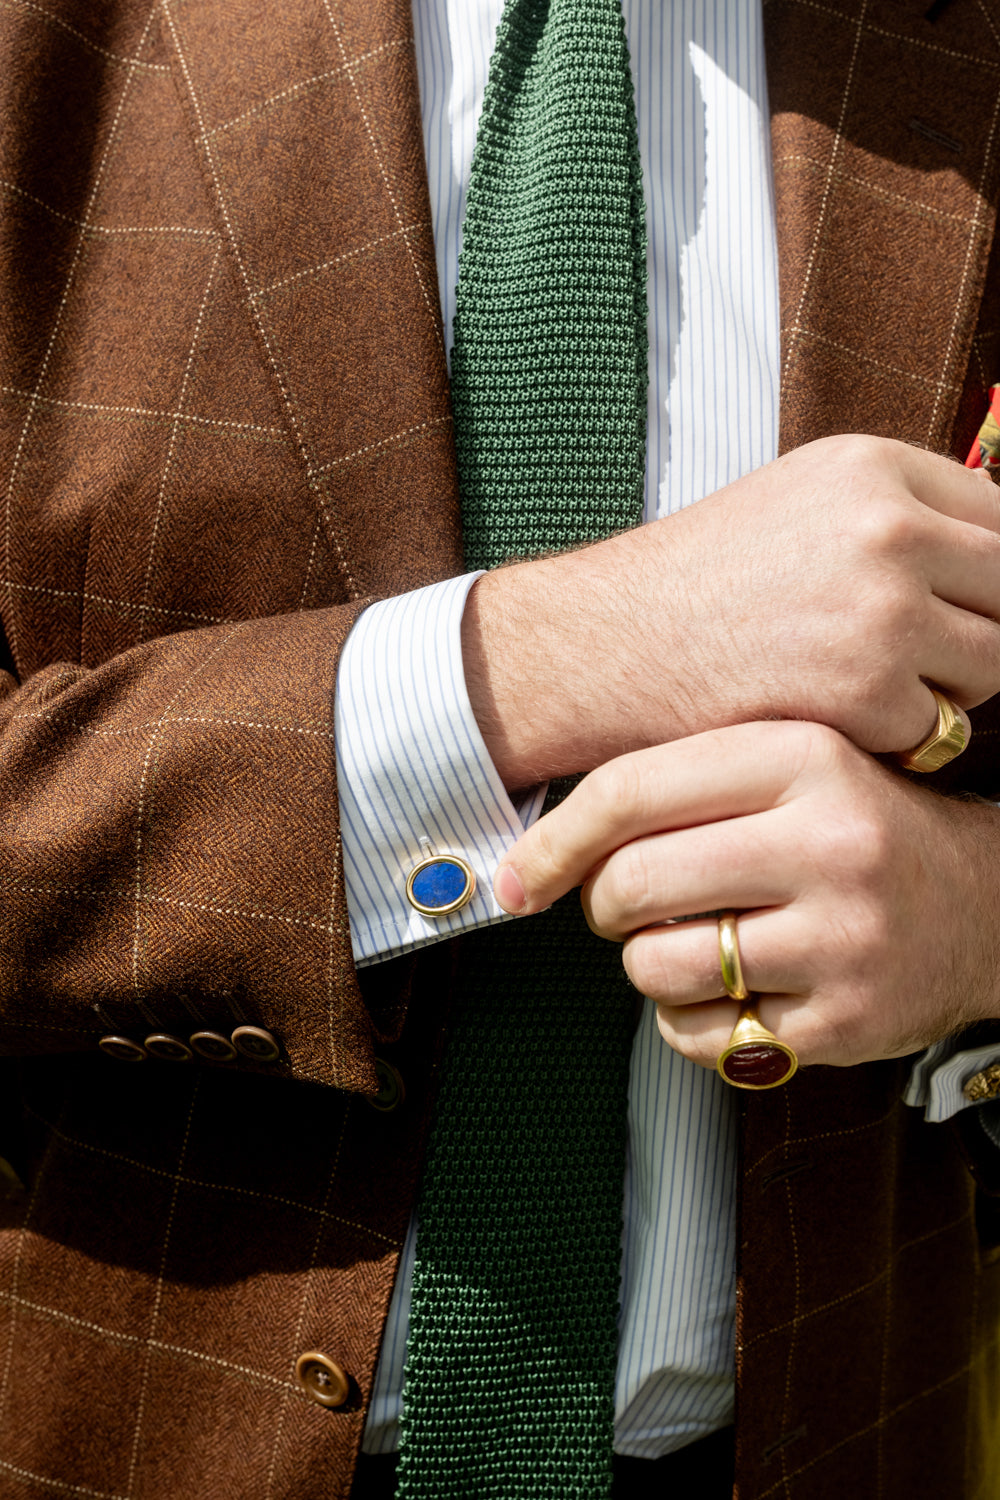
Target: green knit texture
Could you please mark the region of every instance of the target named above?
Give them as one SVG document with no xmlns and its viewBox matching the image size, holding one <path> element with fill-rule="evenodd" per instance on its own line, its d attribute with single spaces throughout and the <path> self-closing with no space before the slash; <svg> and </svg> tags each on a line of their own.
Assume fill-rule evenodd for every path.
<svg viewBox="0 0 1000 1500">
<path fill-rule="evenodd" d="M 452 388 L 467 568 L 493 568 L 513 557 L 563 549 L 634 525 L 641 519 L 647 380 L 645 224 L 632 84 L 619 0 L 516 0 L 504 9 L 478 131 L 464 227 L 454 329 Z"/>
<path fill-rule="evenodd" d="M 421 1198 L 406 1372 L 398 1495 L 432 1500 L 593 1500 L 610 1495 L 628 1065 L 635 997 L 623 974 L 620 949 L 590 934 L 574 892 L 548 912 L 521 924 L 485 929 L 465 940 L 460 1011 L 451 1038 Z"/>
<path fill-rule="evenodd" d="M 628 1069 L 635 997 L 623 975 L 620 949 L 588 932 L 575 891 L 541 917 L 487 928 L 464 939 L 457 995 L 422 1188 L 404 1392 L 398 1494 L 406 1500 L 597 1500 L 610 1496 Z M 645 231 L 632 83 L 619 0 L 507 0 L 492 62 L 474 158 L 461 256 L 453 360 L 453 397 L 468 567 L 485 567 L 598 539 L 641 521 L 646 399 Z"/>
</svg>

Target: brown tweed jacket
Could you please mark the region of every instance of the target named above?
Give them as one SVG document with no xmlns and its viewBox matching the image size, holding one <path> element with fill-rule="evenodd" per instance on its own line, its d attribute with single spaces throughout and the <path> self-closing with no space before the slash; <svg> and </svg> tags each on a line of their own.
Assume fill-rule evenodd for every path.
<svg viewBox="0 0 1000 1500">
<path fill-rule="evenodd" d="M 0 0 L 0 494 L 0 610 L 9 653 L 0 712 L 0 1150 L 10 1164 L 0 1208 L 0 1497 L 309 1499 L 347 1496 L 399 1244 L 407 1221 L 452 961 L 449 945 L 354 977 L 339 863 L 331 701 L 338 649 L 365 601 L 452 574 L 461 566 L 450 422 L 407 0 L 284 0 L 274 8 L 226 0 Z M 957 1136 L 899 1105 L 905 1063 L 842 1071 L 815 1069 L 745 1109 L 738 1353 L 739 1493 L 743 1500 L 997 1496 L 999 1213 L 967 1171 Z M 784 325 L 784 446 L 843 429 L 881 432 L 964 454 L 1000 368 L 1000 252 L 991 259 L 1000 149 L 1000 0 L 954 0 L 932 21 L 925 0 L 770 0 L 767 6 Z M 241 1023 L 269 1028 L 282 1044 L 277 1063 L 120 1062 L 97 1050 L 102 1035 L 229 1033 Z M 349 1373 L 348 1401 L 332 1410 L 311 1401 L 292 1373 L 298 1353 L 323 1349 Z M 375 1110 L 375 1050 L 406 1079 L 405 1104 Z M 988 787 L 995 733 L 985 721 L 962 772 Z"/>
</svg>

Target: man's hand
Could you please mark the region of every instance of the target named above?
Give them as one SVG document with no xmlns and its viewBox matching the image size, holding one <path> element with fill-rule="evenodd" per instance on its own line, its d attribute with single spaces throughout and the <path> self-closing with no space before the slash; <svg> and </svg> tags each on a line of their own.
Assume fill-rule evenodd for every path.
<svg viewBox="0 0 1000 1500">
<path fill-rule="evenodd" d="M 967 709 L 1000 691 L 1000 495 L 985 474 L 891 440 L 840 436 L 810 443 L 673 517 L 578 551 L 497 570 L 480 580 L 472 591 L 463 628 L 466 674 L 474 710 L 497 768 L 509 789 L 599 765 L 613 756 L 725 725 L 774 717 L 826 723 L 871 752 L 905 751 L 926 737 L 937 720 L 929 682 Z"/>
<path fill-rule="evenodd" d="M 737 725 L 623 757 L 600 767 L 518 841 L 499 869 L 494 886 L 502 905 L 534 913 L 582 882 L 584 910 L 594 931 L 624 945 L 624 966 L 638 989 L 658 1003 L 660 1032 L 673 1047 L 699 1064 L 713 1066 L 735 1023 L 739 1006 L 723 997 L 715 917 L 673 920 L 732 907 L 737 913 L 745 983 L 761 996 L 760 1019 L 806 1063 L 845 1065 L 912 1052 L 972 1022 L 1000 1015 L 1000 812 L 988 804 L 949 800 L 904 780 L 825 727 L 791 721 Z"/>
</svg>

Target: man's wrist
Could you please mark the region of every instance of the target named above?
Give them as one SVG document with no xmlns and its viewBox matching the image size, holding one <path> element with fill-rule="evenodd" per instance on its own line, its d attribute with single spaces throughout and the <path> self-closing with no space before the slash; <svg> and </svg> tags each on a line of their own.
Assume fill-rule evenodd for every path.
<svg viewBox="0 0 1000 1500">
<path fill-rule="evenodd" d="M 470 592 L 462 622 L 462 649 L 470 701 L 486 746 L 508 790 L 592 769 L 612 757 L 684 732 L 645 688 L 641 609 L 630 609 L 623 596 L 629 544 L 634 545 L 635 532 L 576 551 L 502 568 L 481 577 Z"/>
</svg>

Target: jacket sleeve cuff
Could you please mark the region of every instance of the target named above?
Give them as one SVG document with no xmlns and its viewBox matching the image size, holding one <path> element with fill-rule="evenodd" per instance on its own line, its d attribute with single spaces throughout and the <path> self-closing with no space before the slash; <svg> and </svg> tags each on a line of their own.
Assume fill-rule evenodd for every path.
<svg viewBox="0 0 1000 1500">
<path fill-rule="evenodd" d="M 508 917 L 492 897 L 492 875 L 502 855 L 540 813 L 546 787 L 533 788 L 517 806 L 511 801 L 491 760 L 471 708 L 465 681 L 461 644 L 461 622 L 467 596 L 479 573 L 472 573 L 371 605 L 355 624 L 341 657 L 337 681 L 335 733 L 346 892 L 355 962 L 363 966 Z M 425 917 L 408 902 L 405 883 L 412 868 L 429 855 L 459 855 L 475 872 L 475 893 L 463 908 L 441 917 Z"/>
</svg>

